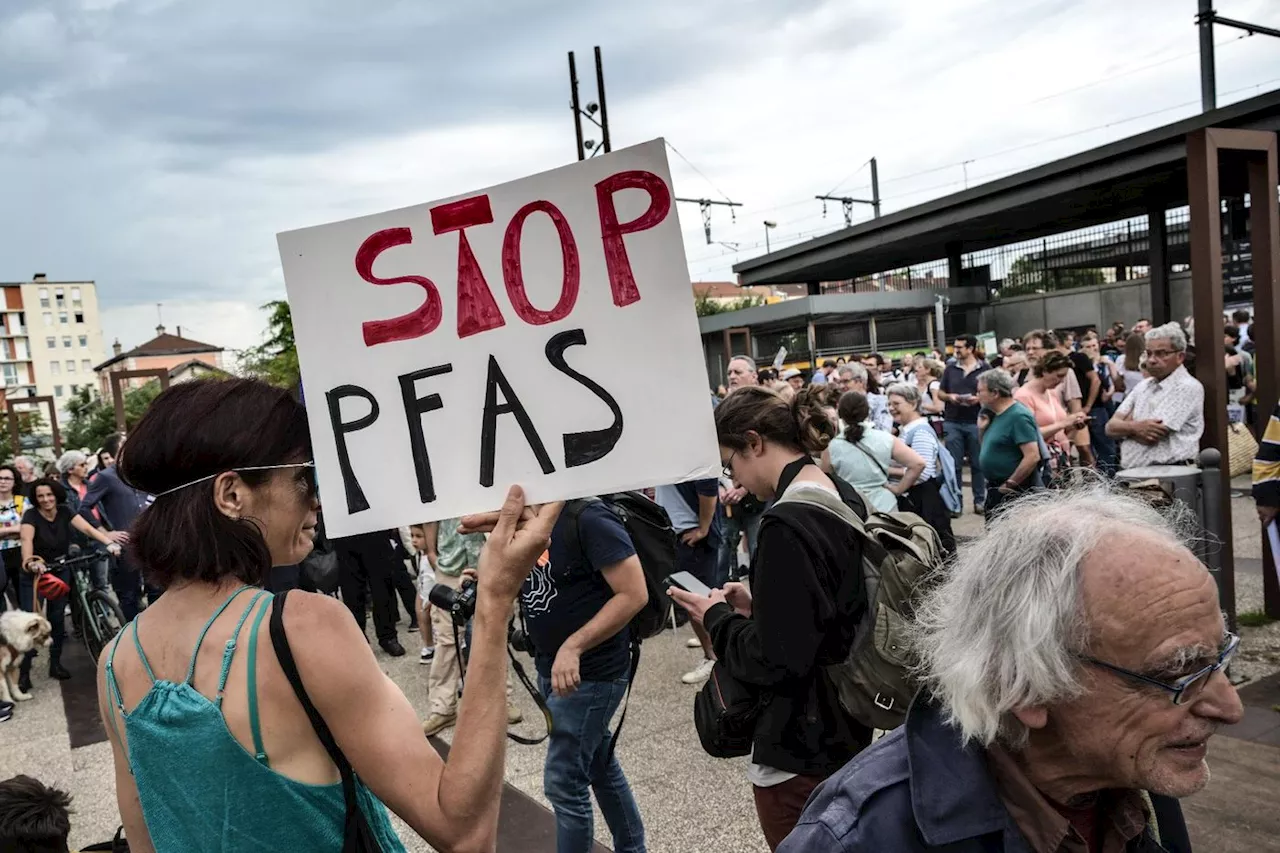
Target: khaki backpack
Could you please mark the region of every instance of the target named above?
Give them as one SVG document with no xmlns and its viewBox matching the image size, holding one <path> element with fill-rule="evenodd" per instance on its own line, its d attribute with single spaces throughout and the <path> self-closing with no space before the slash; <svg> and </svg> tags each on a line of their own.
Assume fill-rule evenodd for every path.
<svg viewBox="0 0 1280 853">
<path fill-rule="evenodd" d="M 944 562 L 940 540 L 935 530 L 917 514 L 871 512 L 864 523 L 842 499 L 821 489 L 802 489 L 785 494 L 778 502 L 813 506 L 834 515 L 853 528 L 863 543 L 862 569 L 868 607 L 859 622 L 846 661 L 824 667 L 836 687 L 842 707 L 851 717 L 870 727 L 889 731 L 902 723 L 917 686 L 910 674 L 915 662 L 906 637 L 916 604 L 926 590 L 941 577 Z"/>
</svg>

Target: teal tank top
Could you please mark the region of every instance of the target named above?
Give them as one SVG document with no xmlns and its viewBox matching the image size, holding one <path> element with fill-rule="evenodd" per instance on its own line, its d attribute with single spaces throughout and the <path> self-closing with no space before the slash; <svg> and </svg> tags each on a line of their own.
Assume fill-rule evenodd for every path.
<svg viewBox="0 0 1280 853">
<path fill-rule="evenodd" d="M 262 743 L 257 703 L 256 653 L 259 628 L 273 596 L 261 590 L 252 596 L 224 650 L 216 698 L 211 701 L 192 686 L 198 650 L 212 624 L 247 587 L 241 587 L 213 614 L 200 633 L 184 683 L 177 684 L 155 678 L 137 636 L 137 619 L 132 626 L 133 641 L 152 686 L 131 712 L 126 713 L 113 668 L 115 652 L 124 631 L 113 647 L 105 670 L 108 692 L 125 724 L 128 741 L 128 759 L 151 840 L 158 853 L 240 853 L 288 850 L 341 851 L 343 840 L 345 806 L 341 783 L 313 786 L 273 772 Z M 248 707 L 254 750 L 251 754 L 232 736 L 221 713 L 222 697 L 242 626 L 256 607 L 247 648 Z M 362 783 L 357 782 L 359 800 L 383 851 L 402 853 L 405 849 L 392 827 L 385 807 Z"/>
</svg>

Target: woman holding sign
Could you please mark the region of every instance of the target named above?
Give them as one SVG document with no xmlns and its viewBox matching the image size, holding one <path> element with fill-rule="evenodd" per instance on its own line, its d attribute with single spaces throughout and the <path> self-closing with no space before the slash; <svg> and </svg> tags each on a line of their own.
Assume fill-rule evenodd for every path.
<svg viewBox="0 0 1280 853">
<path fill-rule="evenodd" d="M 133 432 L 118 469 L 124 482 L 157 496 L 132 529 L 130 546 L 148 581 L 164 588 L 165 594 L 123 631 L 101 657 L 99 704 L 113 749 L 118 803 L 131 848 L 136 851 L 401 850 L 383 802 L 438 850 L 494 848 L 505 751 L 506 627 L 518 589 L 546 545 L 560 507 L 525 508 L 521 490 L 511 488 L 494 531 L 483 551 L 468 677 L 452 751 L 446 764 L 423 736 L 414 709 L 381 669 L 343 604 L 325 596 L 295 591 L 274 596 L 258 588 L 270 566 L 297 564 L 311 551 L 318 505 L 305 411 L 287 392 L 256 381 L 236 380 L 179 384 L 160 395 Z"/>
</svg>

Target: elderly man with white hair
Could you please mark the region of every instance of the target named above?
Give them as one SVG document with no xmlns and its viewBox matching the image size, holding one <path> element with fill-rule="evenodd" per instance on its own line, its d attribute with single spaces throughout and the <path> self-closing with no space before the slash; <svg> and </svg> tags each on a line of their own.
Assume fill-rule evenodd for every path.
<svg viewBox="0 0 1280 853">
<path fill-rule="evenodd" d="M 1105 427 L 1106 436 L 1120 440 L 1121 470 L 1154 465 L 1194 465 L 1197 461 L 1200 440 L 1204 429 L 1204 388 L 1185 368 L 1187 337 L 1178 323 L 1169 323 L 1145 332 L 1145 367 L 1150 376 L 1125 394 L 1125 398 Z"/>
<path fill-rule="evenodd" d="M 1180 539 L 1173 522 L 1138 500 L 1096 486 L 1026 495 L 998 514 L 984 536 L 962 550 L 943 582 L 932 591 L 918 613 L 917 643 L 925 684 L 901 726 L 860 754 L 813 793 L 797 826 L 778 853 L 948 852 L 953 853 L 1124 851 L 1130 853 L 1191 850 L 1177 799 L 1200 791 L 1208 781 L 1207 742 L 1219 727 L 1240 721 L 1243 707 L 1224 670 L 1240 640 L 1225 630 L 1214 579 Z"/>
<path fill-rule="evenodd" d="M 881 393 L 870 393 L 868 386 L 868 372 L 866 367 L 856 361 L 837 367 L 835 385 L 842 394 L 852 390 L 866 395 L 870 411 L 870 421 L 875 429 L 886 432 L 892 432 L 894 424 L 887 405 L 887 397 Z"/>
</svg>

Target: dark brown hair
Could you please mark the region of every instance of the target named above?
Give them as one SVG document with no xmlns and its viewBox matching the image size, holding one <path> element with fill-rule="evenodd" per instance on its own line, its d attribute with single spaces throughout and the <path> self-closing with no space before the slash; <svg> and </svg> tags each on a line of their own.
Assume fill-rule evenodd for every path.
<svg viewBox="0 0 1280 853">
<path fill-rule="evenodd" d="M 216 508 L 213 498 L 213 476 L 234 470 L 251 488 L 264 485 L 277 470 L 248 471 L 244 468 L 310 461 L 311 449 L 305 409 L 288 391 L 250 378 L 196 381 L 177 384 L 159 395 L 130 435 L 117 465 L 121 480 L 136 489 L 157 495 L 155 502 L 140 515 L 132 528 L 129 549 L 142 568 L 148 581 L 164 588 L 181 579 L 213 583 L 230 576 L 248 584 L 259 584 L 271 566 L 270 552 L 259 526 L 249 518 L 231 519 Z M 310 470 L 303 468 L 294 473 L 309 492 L 314 481 Z"/>
<path fill-rule="evenodd" d="M 715 409 L 715 420 L 719 445 L 736 450 L 746 449 L 750 443 L 748 433 L 753 432 L 764 439 L 799 452 L 814 454 L 820 453 L 836 435 L 836 428 L 824 410 L 821 387 L 808 387 L 796 393 L 790 404 L 771 390 L 756 386 L 738 388 Z"/>
<path fill-rule="evenodd" d="M 848 391 L 841 396 L 838 403 L 838 412 L 840 419 L 847 425 L 843 434 L 845 440 L 855 444 L 859 442 L 863 436 L 864 430 L 864 423 L 870 415 L 869 404 L 865 395 L 855 391 Z"/>
<path fill-rule="evenodd" d="M 1033 369 L 1034 375 L 1039 378 L 1065 368 L 1069 369 L 1072 368 L 1072 362 L 1067 356 L 1055 350 L 1050 350 L 1042 357 L 1037 365 Z"/>
<path fill-rule="evenodd" d="M 66 488 L 58 480 L 48 477 L 43 477 L 32 482 L 29 487 L 28 494 L 31 502 L 30 506 L 35 506 L 36 493 L 38 488 L 42 486 L 50 488 L 58 505 L 66 504 L 67 498 Z"/>
<path fill-rule="evenodd" d="M 69 817 L 71 798 L 65 791 L 50 787 L 29 776 L 18 775 L 0 783 L 0 849 L 20 853 L 68 853 Z"/>
<path fill-rule="evenodd" d="M 1124 369 L 1135 372 L 1141 369 L 1141 360 L 1145 347 L 1145 337 L 1141 334 L 1130 334 L 1125 341 Z"/>
</svg>

